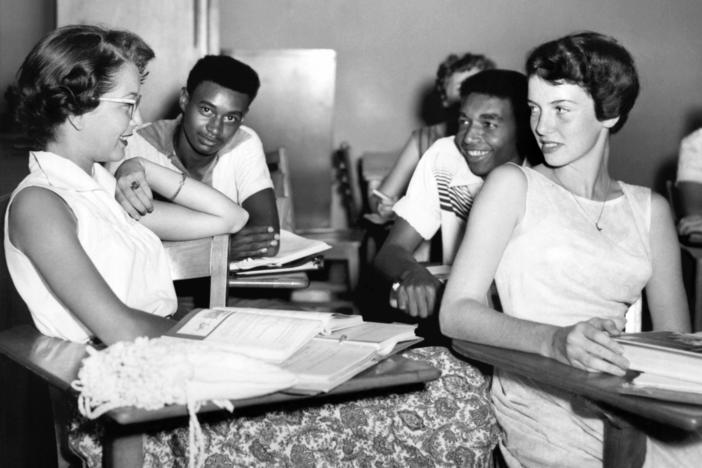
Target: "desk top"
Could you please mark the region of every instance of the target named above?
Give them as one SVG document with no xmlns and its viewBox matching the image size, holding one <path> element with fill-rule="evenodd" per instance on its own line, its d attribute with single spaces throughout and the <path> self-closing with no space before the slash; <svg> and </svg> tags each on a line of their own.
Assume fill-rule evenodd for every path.
<svg viewBox="0 0 702 468">
<path fill-rule="evenodd" d="M 468 341 L 454 340 L 453 345 L 454 350 L 464 356 L 525 377 L 529 377 L 540 382 L 596 401 L 605 403 L 624 411 L 672 426 L 691 431 L 702 430 L 702 406 L 670 402 L 623 394 L 618 392 L 626 382 L 625 378 L 602 373 L 590 373 L 535 354 L 473 343 Z"/>
<path fill-rule="evenodd" d="M 87 355 L 87 345 L 80 344 L 42 335 L 32 325 L 24 325 L 0 332 L 0 352 L 52 385 L 64 391 L 76 392 L 71 388 L 71 382 L 76 379 L 82 359 Z M 327 393 L 320 395 L 297 395 L 280 392 L 253 398 L 232 401 L 235 407 L 246 407 L 280 405 L 289 402 L 323 398 L 329 396 L 352 394 L 377 389 L 418 384 L 436 379 L 440 376 L 440 371 L 426 363 L 408 359 L 395 355 L 384 360 Z M 110 411 L 106 414 L 119 424 L 130 424 L 188 415 L 185 405 L 173 405 L 157 410 L 147 410 L 131 407 L 121 408 Z M 206 404 L 198 412 L 222 411 L 222 409 L 212 404 Z"/>
</svg>

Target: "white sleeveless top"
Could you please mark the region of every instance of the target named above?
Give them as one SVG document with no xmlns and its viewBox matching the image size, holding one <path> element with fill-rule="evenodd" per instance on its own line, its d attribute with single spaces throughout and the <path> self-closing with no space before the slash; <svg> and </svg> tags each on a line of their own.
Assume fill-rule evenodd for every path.
<svg viewBox="0 0 702 468">
<path fill-rule="evenodd" d="M 114 199 L 115 180 L 100 164 L 94 164 L 92 178 L 70 160 L 48 152 L 30 152 L 29 163 L 30 173 L 13 192 L 10 204 L 18 192 L 26 187 L 35 186 L 50 190 L 62 198 L 71 209 L 76 219 L 79 242 L 103 278 L 120 300 L 130 307 L 165 317 L 176 311 L 177 303 L 166 255 L 159 239 L 152 231 L 130 218 Z M 93 335 L 54 295 L 27 257 L 9 242 L 7 206 L 4 245 L 9 272 L 18 291 L 27 304 L 37 328 L 44 334 L 76 342 L 88 342 Z M 76 284 L 78 290 L 82 285 Z"/>
<path fill-rule="evenodd" d="M 611 318 L 622 330 L 625 325 L 625 314 L 632 304 L 640 304 L 641 293 L 652 273 L 652 262 L 649 238 L 651 215 L 651 194 L 649 189 L 618 182 L 625 195 L 605 202 L 599 224 L 603 231 L 596 230 L 595 223 L 603 206 L 602 202 L 578 197 L 534 170 L 522 167 L 528 183 L 524 216 L 514 231 L 498 267 L 495 280 L 504 312 L 515 317 L 558 326 L 566 326 L 594 317 Z M 491 396 L 498 421 L 505 434 L 502 449 L 508 466 L 577 467 L 602 466 L 602 422 L 597 416 L 580 409 L 576 411 L 570 395 L 525 378 L 497 370 L 493 378 Z"/>
<path fill-rule="evenodd" d="M 525 213 L 513 234 L 497 269 L 495 280 L 504 312 L 515 317 L 560 326 L 566 326 L 595 317 L 614 319 L 620 329 L 624 329 L 626 312 L 631 305 L 639 301 L 643 289 L 652 274 L 652 262 L 649 236 L 651 217 L 651 189 L 618 182 L 625 195 L 605 202 L 599 224 L 603 229 L 599 232 L 594 225 L 603 206 L 602 202 L 578 197 L 531 168 L 521 167 L 528 182 Z"/>
</svg>

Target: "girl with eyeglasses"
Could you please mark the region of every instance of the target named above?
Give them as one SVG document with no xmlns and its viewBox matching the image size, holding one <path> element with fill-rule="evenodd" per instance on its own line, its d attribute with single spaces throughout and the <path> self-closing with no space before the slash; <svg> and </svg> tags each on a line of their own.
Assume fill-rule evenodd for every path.
<svg viewBox="0 0 702 468">
<path fill-rule="evenodd" d="M 176 299 L 160 239 L 181 240 L 237 231 L 247 222 L 247 213 L 223 194 L 179 173 L 142 160 L 149 188 L 170 202 L 154 202 L 154 210 L 135 221 L 114 200 L 115 180 L 100 164 L 122 159 L 148 62 L 155 55 L 146 43 L 133 33 L 84 25 L 59 28 L 40 41 L 25 59 L 9 96 L 16 121 L 32 140 L 33 148 L 29 155 L 30 173 L 13 192 L 5 220 L 5 251 L 12 280 L 31 311 L 36 327 L 44 334 L 84 343 L 94 340 L 109 344 L 142 336 L 159 336 L 175 324 L 166 317 L 176 311 Z M 223 418 L 202 424 L 208 440 L 206 465 L 230 466 L 322 464 L 332 466 L 352 462 L 365 465 L 453 463 L 490 467 L 497 429 L 488 404 L 484 379 L 475 368 L 465 366 L 443 348 L 428 348 L 404 353 L 406 357 L 430 362 L 448 375 L 420 390 L 248 417 Z M 189 431 L 183 427 L 152 433 L 143 440 L 143 465 L 183 466 Z M 95 424 L 77 417 L 71 422 L 71 447 L 85 459 L 88 466 L 101 466 L 101 447 Z"/>
</svg>

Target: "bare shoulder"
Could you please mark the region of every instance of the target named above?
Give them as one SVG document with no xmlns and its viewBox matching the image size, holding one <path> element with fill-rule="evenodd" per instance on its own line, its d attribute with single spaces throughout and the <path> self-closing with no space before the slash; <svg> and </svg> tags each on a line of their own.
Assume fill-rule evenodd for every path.
<svg viewBox="0 0 702 468">
<path fill-rule="evenodd" d="M 60 196 L 50 190 L 39 187 L 27 187 L 18 192 L 15 196 L 9 210 L 8 220 L 10 237 L 13 244 L 19 247 L 28 239 L 40 238 L 44 235 L 49 236 L 65 228 L 74 230 L 76 223 L 72 211 Z M 51 229 L 46 229 L 46 226 L 51 226 Z"/>
<path fill-rule="evenodd" d="M 527 181 L 526 176 L 522 168 L 514 164 L 504 164 L 497 167 L 491 171 L 486 179 L 484 190 L 487 188 L 509 188 L 511 191 L 525 193 L 527 186 Z"/>
<path fill-rule="evenodd" d="M 659 194 L 651 190 L 651 215 L 652 219 L 662 219 L 660 218 L 673 219 L 672 209 L 669 204 L 666 198 Z"/>
</svg>

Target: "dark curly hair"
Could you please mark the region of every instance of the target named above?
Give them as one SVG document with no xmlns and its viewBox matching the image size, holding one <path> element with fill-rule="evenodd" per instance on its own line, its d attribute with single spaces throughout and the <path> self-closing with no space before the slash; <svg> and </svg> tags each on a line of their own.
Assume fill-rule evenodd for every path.
<svg viewBox="0 0 702 468">
<path fill-rule="evenodd" d="M 137 35 L 128 31 L 114 30 L 92 25 L 71 25 L 56 29 L 44 37 L 30 52 L 19 69 L 15 82 L 6 93 L 10 111 L 16 123 L 29 139 L 33 150 L 42 150 L 53 139 L 56 127 L 65 121 L 69 115 L 81 115 L 94 109 L 100 104 L 98 98 L 114 87 L 113 79 L 122 65 L 128 62 L 133 63 L 138 68 L 142 81 L 146 75 L 146 65 L 154 56 L 153 50 Z"/>
<path fill-rule="evenodd" d="M 511 70 L 493 69 L 482 71 L 468 78 L 461 84 L 460 95 L 463 103 L 471 93 L 483 94 L 509 100 L 514 114 L 517 134 L 517 149 L 520 155 L 525 157 L 533 166 L 543 161 L 543 156 L 537 144 L 530 126 L 530 112 L 527 97 L 527 78 L 523 73 Z"/>
<path fill-rule="evenodd" d="M 210 81 L 229 89 L 248 95 L 251 102 L 256 97 L 260 84 L 258 75 L 254 69 L 248 65 L 230 56 L 218 55 L 208 55 L 198 60 L 190 72 L 187 81 L 186 89 L 191 96 L 197 86 L 204 81 Z"/>
<path fill-rule="evenodd" d="M 446 92 L 445 88 L 446 80 L 453 74 L 457 72 L 466 71 L 476 68 L 480 70 L 494 69 L 496 64 L 490 59 L 483 55 L 479 54 L 466 53 L 461 56 L 454 54 L 449 55 L 445 60 L 440 63 L 436 73 L 435 86 L 435 90 L 443 104 L 446 99 Z"/>
<path fill-rule="evenodd" d="M 526 72 L 529 77 L 535 75 L 552 83 L 564 82 L 578 85 L 587 91 L 594 100 L 596 115 L 599 121 L 620 117 L 610 131 L 614 134 L 624 125 L 638 95 L 640 87 L 634 60 L 628 51 L 613 38 L 602 34 L 588 31 L 569 35 L 541 45 L 531 52 L 526 62 Z"/>
</svg>

